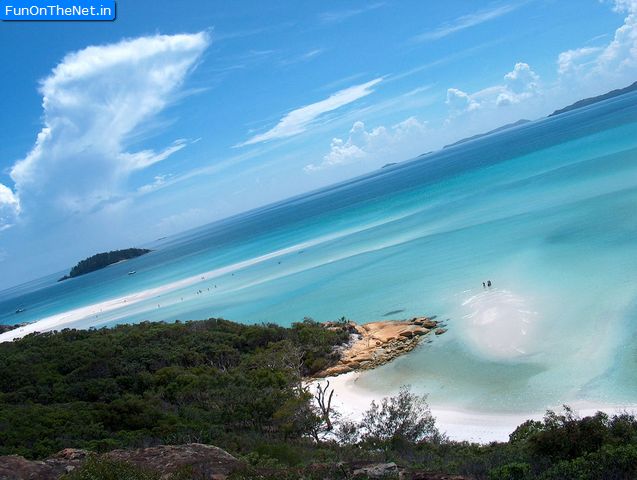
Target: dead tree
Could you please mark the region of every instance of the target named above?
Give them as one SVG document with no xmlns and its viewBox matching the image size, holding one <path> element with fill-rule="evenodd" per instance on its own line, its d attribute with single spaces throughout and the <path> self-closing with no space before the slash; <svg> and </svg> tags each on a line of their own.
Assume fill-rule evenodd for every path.
<svg viewBox="0 0 637 480">
<path fill-rule="evenodd" d="M 324 388 L 319 382 L 317 385 L 317 393 L 315 396 L 320 410 L 321 416 L 324 421 L 326 426 L 325 429 L 327 431 L 332 431 L 333 427 L 330 417 L 331 407 L 332 398 L 334 393 L 334 389 L 329 390 L 329 384 L 330 386 L 329 379 L 326 383 Z M 327 396 L 327 402 L 325 401 Z"/>
</svg>

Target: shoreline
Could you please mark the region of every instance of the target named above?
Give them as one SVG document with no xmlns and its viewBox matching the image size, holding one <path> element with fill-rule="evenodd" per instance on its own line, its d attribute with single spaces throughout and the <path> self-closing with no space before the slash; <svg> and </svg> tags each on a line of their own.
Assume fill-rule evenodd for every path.
<svg viewBox="0 0 637 480">
<path fill-rule="evenodd" d="M 545 413 L 546 409 L 560 410 L 561 405 L 548 406 L 542 411 L 533 411 L 525 413 L 504 413 L 477 411 L 459 408 L 446 408 L 442 405 L 430 404 L 431 412 L 441 433 L 446 434 L 450 440 L 459 441 L 466 441 L 484 444 L 496 441 L 508 441 L 510 434 L 521 424 L 527 420 L 541 420 Z M 356 384 L 361 375 L 370 374 L 371 372 L 355 371 L 332 377 L 309 379 L 305 384 L 313 394 L 317 384 L 324 386 L 329 381 L 329 387 L 334 389 L 333 408 L 346 419 L 353 420 L 360 420 L 372 401 L 378 402 L 384 397 L 396 395 L 399 391 L 391 391 L 382 394 L 361 388 Z M 592 415 L 599 411 L 612 415 L 628 411 L 637 412 L 637 404 L 625 405 L 595 404 L 591 402 L 578 401 L 569 403 L 573 410 L 582 417 Z"/>
<path fill-rule="evenodd" d="M 309 248 L 345 235 L 348 231 L 344 231 L 338 234 L 328 235 L 309 241 L 303 242 L 252 258 L 228 265 L 203 272 L 158 286 L 137 291 L 117 297 L 55 314 L 27 323 L 25 327 L 0 334 L 0 343 L 15 340 L 32 333 L 42 333 L 66 328 L 72 323 L 87 319 L 104 312 L 111 312 L 130 305 L 177 290 L 197 284 L 204 278 L 208 280 L 239 271 L 244 268 L 249 267 L 293 253 L 297 253 Z M 88 329 L 93 325 L 89 324 L 81 328 Z"/>
</svg>

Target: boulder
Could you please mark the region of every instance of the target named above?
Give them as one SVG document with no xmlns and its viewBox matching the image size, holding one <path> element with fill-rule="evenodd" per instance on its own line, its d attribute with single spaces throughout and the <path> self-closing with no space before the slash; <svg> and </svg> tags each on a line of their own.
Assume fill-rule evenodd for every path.
<svg viewBox="0 0 637 480">
<path fill-rule="evenodd" d="M 242 467 L 243 463 L 223 450 L 213 446 L 193 443 L 183 445 L 173 446 L 169 445 L 130 450 L 114 450 L 103 455 L 102 458 L 130 463 L 142 468 L 156 472 L 166 477 L 181 468 L 190 467 L 195 478 L 205 478 L 213 480 L 222 480 L 236 470 Z M 43 461 L 31 461 L 20 456 L 14 455 L 0 457 L 0 480 L 55 480 L 81 466 L 91 454 L 87 451 L 74 449 L 66 449 Z"/>
<path fill-rule="evenodd" d="M 381 479 L 386 478 L 392 475 L 397 475 L 399 471 L 398 467 L 395 463 L 391 462 L 389 463 L 385 463 L 373 464 L 363 467 L 357 469 L 352 472 L 352 475 L 354 478 L 358 477 L 362 477 L 372 479 Z"/>
<path fill-rule="evenodd" d="M 185 467 L 190 467 L 195 477 L 217 479 L 223 479 L 242 466 L 242 462 L 220 448 L 204 444 L 193 443 L 177 446 L 168 445 L 132 450 L 115 450 L 105 454 L 105 457 L 115 460 L 131 463 L 145 469 L 151 470 L 167 475 Z"/>
<path fill-rule="evenodd" d="M 55 470 L 54 468 L 43 461 L 31 461 L 16 455 L 0 456 L 0 480 L 55 480 L 65 473 L 64 469 L 60 470 Z"/>
<path fill-rule="evenodd" d="M 439 328 L 435 330 L 435 334 L 437 335 L 441 335 L 445 333 L 448 330 L 443 328 Z"/>
</svg>

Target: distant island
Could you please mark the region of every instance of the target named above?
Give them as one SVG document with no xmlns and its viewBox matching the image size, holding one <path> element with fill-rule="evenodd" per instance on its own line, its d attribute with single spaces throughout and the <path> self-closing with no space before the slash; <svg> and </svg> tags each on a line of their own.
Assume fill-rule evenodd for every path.
<svg viewBox="0 0 637 480">
<path fill-rule="evenodd" d="M 118 250 L 96 254 L 79 262 L 70 270 L 69 274 L 64 276 L 58 280 L 58 282 L 89 273 L 106 267 L 112 264 L 131 259 L 148 253 L 152 250 L 147 249 L 133 248 Z"/>
<path fill-rule="evenodd" d="M 520 119 L 520 120 L 502 126 L 484 133 L 474 135 L 470 137 L 464 138 L 453 143 L 445 146 L 442 148 L 447 148 L 468 142 L 489 135 L 503 131 L 512 128 L 531 122 L 531 120 L 525 119 Z"/>
<path fill-rule="evenodd" d="M 555 111 L 548 116 L 550 117 L 555 116 L 560 114 L 574 110 L 594 104 L 599 102 L 605 100 L 619 96 L 633 91 L 637 91 L 637 81 L 627 87 L 620 89 L 613 90 L 605 94 L 580 100 L 568 106 L 561 109 Z"/>
<path fill-rule="evenodd" d="M 564 108 L 556 110 L 546 117 L 551 117 L 591 105 L 612 98 L 617 97 L 630 92 L 637 91 L 637 81 L 629 86 L 621 89 L 616 89 L 601 95 L 580 100 Z M 502 126 L 484 133 L 474 135 L 444 146 L 443 149 L 458 145 L 515 127 L 526 124 L 532 121 L 524 118 L 519 120 Z"/>
</svg>

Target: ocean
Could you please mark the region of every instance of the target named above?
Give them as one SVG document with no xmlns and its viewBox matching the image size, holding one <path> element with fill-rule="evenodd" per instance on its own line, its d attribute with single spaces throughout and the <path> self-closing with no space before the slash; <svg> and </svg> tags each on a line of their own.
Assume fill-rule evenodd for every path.
<svg viewBox="0 0 637 480">
<path fill-rule="evenodd" d="M 66 271 L 0 292 L 0 324 L 41 321 L 30 329 L 103 327 L 125 322 L 186 320 L 221 317 L 240 322 L 289 324 L 310 317 L 323 322 L 344 317 L 360 322 L 428 315 L 446 324 L 449 331 L 391 363 L 359 377 L 356 387 L 382 396 L 407 383 L 418 392 L 428 392 L 430 405 L 481 412 L 535 412 L 564 403 L 599 405 L 637 405 L 637 203 L 637 92 L 434 152 L 361 177 L 141 246 L 154 249 L 150 254 L 60 283 L 55 281 Z M 12 339 L 16 332 L 7 332 L 0 339 Z M 481 286 L 490 279 L 492 288 Z"/>
</svg>

